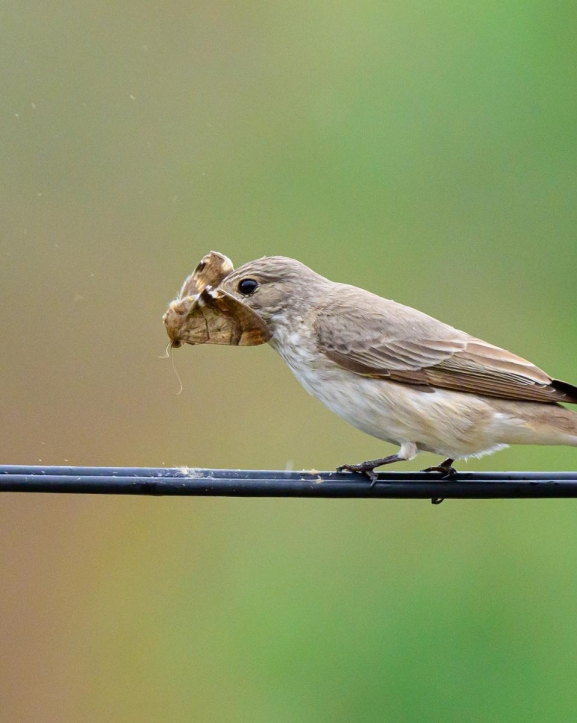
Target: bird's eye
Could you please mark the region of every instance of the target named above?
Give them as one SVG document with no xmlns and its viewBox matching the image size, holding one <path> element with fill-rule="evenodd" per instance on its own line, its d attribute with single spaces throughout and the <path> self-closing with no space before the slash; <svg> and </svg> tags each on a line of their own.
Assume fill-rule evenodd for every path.
<svg viewBox="0 0 577 723">
<path fill-rule="evenodd" d="M 250 278 L 246 278 L 241 280 L 238 284 L 238 290 L 242 295 L 248 296 L 254 293 L 258 289 L 259 285 L 257 281 Z"/>
</svg>

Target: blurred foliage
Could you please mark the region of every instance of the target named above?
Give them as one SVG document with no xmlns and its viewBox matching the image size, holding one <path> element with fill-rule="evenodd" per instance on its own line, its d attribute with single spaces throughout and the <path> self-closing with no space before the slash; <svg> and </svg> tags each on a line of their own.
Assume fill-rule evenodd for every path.
<svg viewBox="0 0 577 723">
<path fill-rule="evenodd" d="M 182 395 L 164 351 L 166 340 L 160 317 L 184 277 L 211 247 L 229 255 L 237 265 L 263 254 L 293 255 L 333 279 L 355 283 L 418 308 L 531 359 L 560 378 L 576 381 L 577 155 L 577 12 L 571 3 L 505 2 L 196 2 L 8 1 L 0 9 L 3 132 L 0 137 L 2 339 L 0 444 L 3 462 L 322 469 L 387 453 L 389 448 L 349 427 L 307 396 L 271 349 L 187 348 L 173 357 L 185 385 Z M 246 722 L 425 721 L 567 721 L 574 716 L 577 511 L 573 502 L 447 502 L 438 508 L 419 502 L 44 498 L 6 495 L 0 504 L 0 682 L 0 721 Z M 574 449 L 517 448 L 473 464 L 482 469 L 576 469 Z M 436 458 L 423 454 L 405 469 L 427 466 Z"/>
</svg>

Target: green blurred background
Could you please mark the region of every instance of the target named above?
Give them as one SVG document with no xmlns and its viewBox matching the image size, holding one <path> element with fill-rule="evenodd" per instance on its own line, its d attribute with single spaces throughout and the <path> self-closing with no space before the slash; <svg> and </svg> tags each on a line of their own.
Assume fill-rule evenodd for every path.
<svg viewBox="0 0 577 723">
<path fill-rule="evenodd" d="M 422 310 L 529 358 L 559 377 L 577 382 L 576 272 L 577 266 L 577 12 L 573 3 L 509 0 L 497 2 L 198 2 L 9 0 L 0 7 L 0 113 L 1 460 L 5 463 L 242 467 L 323 469 L 388 453 L 393 449 L 354 430 L 308 397 L 270 348 L 186 348 L 173 356 L 185 388 L 182 394 L 165 352 L 162 312 L 198 259 L 211 248 L 227 253 L 237 265 L 266 253 L 294 256 L 332 279 L 354 283 Z M 577 508 L 573 501 L 429 502 L 94 498 L 3 495 L 0 502 L 0 722 L 255 723 L 569 721 L 577 711 Z M 575 449 L 519 448 L 468 465 L 467 469 L 577 469 Z M 421 469 L 436 458 L 422 454 L 404 469 Z"/>
</svg>

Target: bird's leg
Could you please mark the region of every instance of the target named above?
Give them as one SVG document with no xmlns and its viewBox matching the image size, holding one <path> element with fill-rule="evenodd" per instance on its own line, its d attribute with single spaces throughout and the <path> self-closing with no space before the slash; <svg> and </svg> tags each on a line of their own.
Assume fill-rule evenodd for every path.
<svg viewBox="0 0 577 723">
<path fill-rule="evenodd" d="M 426 468 L 423 472 L 438 472 L 442 473 L 441 479 L 450 479 L 454 478 L 457 474 L 457 470 L 452 466 L 455 460 L 448 458 L 439 465 Z"/>
<path fill-rule="evenodd" d="M 381 466 L 401 461 L 405 461 L 407 459 L 399 454 L 395 454 L 379 459 L 366 461 L 358 464 L 345 464 L 337 467 L 336 471 L 341 472 L 345 470 L 355 473 L 363 474 L 368 477 L 371 482 L 371 488 L 375 485 L 378 479 L 374 469 Z"/>
</svg>

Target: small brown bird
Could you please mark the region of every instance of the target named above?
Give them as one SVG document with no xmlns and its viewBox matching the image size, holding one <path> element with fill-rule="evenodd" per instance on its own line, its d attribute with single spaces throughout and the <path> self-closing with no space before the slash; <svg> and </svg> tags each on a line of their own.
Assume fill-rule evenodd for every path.
<svg viewBox="0 0 577 723">
<path fill-rule="evenodd" d="M 577 387 L 555 379 L 522 358 L 443 323 L 419 311 L 353 286 L 332 282 L 294 259 L 276 256 L 254 260 L 235 270 L 226 257 L 213 251 L 203 259 L 163 318 L 173 345 L 207 343 L 250 345 L 268 342 L 279 353 L 308 392 L 361 431 L 401 447 L 396 454 L 356 464 L 345 464 L 337 469 L 366 474 L 374 484 L 376 467 L 414 458 L 419 451 L 433 452 L 446 458 L 438 467 L 427 468 L 451 476 L 455 474 L 453 464 L 456 459 L 482 456 L 514 444 L 577 445 L 577 416 L 559 403 L 577 403 Z"/>
</svg>

